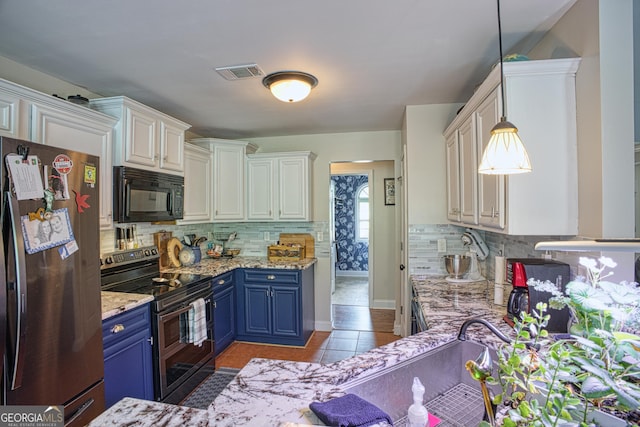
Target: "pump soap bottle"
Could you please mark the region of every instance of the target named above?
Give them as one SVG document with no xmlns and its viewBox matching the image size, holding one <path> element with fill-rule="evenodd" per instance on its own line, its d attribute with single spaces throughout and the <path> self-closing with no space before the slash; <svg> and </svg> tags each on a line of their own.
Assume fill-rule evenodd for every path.
<svg viewBox="0 0 640 427">
<path fill-rule="evenodd" d="M 408 410 L 408 420 L 407 427 L 430 427 L 428 410 L 423 405 L 423 397 L 425 392 L 425 388 L 418 377 L 414 377 L 412 387 L 413 399 L 413 403 Z"/>
</svg>

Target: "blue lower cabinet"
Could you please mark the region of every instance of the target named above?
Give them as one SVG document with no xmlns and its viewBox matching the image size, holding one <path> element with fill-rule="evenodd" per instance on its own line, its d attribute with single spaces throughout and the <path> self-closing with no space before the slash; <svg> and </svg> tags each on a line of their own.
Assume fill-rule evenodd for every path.
<svg viewBox="0 0 640 427">
<path fill-rule="evenodd" d="M 314 328 L 314 290 L 313 267 L 303 270 L 249 269 L 241 270 L 238 286 L 238 323 L 237 340 L 289 345 L 305 345 Z"/>
<path fill-rule="evenodd" d="M 104 370 L 105 399 L 107 408 L 125 397 L 131 397 L 149 400 L 153 400 L 153 376 L 150 307 L 146 304 L 142 306 L 112 317 L 103 321 Z"/>
<path fill-rule="evenodd" d="M 214 330 L 215 352 L 216 356 L 226 349 L 236 338 L 236 306 L 233 273 L 232 272 L 216 277 L 212 280 L 214 293 L 213 296 Z"/>
</svg>

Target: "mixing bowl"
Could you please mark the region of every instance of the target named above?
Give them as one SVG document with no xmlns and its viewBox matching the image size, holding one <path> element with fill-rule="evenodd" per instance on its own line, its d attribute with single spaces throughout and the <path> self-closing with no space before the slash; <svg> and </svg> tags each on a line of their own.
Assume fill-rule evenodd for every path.
<svg viewBox="0 0 640 427">
<path fill-rule="evenodd" d="M 446 271 L 454 278 L 459 279 L 469 271 L 471 260 L 470 256 L 464 255 L 455 254 L 455 255 L 444 255 Z"/>
</svg>

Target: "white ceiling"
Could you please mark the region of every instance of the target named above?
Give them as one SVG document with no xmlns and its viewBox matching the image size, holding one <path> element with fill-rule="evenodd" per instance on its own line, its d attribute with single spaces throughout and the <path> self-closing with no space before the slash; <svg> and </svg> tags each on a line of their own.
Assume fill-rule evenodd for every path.
<svg viewBox="0 0 640 427">
<path fill-rule="evenodd" d="M 193 132 L 203 136 L 230 138 L 359 131 L 400 130 L 405 105 L 464 102 L 498 59 L 497 13 L 495 0 L 181 0 L 0 0 L 0 55 L 105 96 L 125 95 L 191 124 Z M 504 53 L 526 52 L 576 0 L 501 0 Z M 280 103 L 261 85 L 261 77 L 228 82 L 215 72 L 214 68 L 255 62 L 267 73 L 283 70 L 298 70 L 314 74 L 320 82 L 305 101 L 292 104 Z"/>
</svg>

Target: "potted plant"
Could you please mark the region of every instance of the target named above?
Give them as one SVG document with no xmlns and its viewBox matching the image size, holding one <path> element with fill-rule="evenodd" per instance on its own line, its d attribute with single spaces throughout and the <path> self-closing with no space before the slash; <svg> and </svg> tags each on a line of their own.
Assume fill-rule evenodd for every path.
<svg viewBox="0 0 640 427">
<path fill-rule="evenodd" d="M 552 426 L 629 425 L 625 419 L 630 417 L 635 426 L 640 420 L 632 418 L 640 415 L 640 334 L 640 290 L 635 283 L 614 283 L 603 280 L 612 273 L 602 274 L 606 268 L 612 268 L 617 265 L 609 258 L 602 257 L 597 261 L 587 258 L 580 258 L 580 263 L 587 268 L 588 278 L 579 277 L 567 285 L 564 294 L 553 283 L 528 280 L 528 286 L 553 293 L 549 306 L 559 309 L 568 306 L 571 313 L 570 333 L 551 337 L 545 329 L 549 319 L 546 304 L 540 303 L 531 314 L 523 313 L 520 319 L 515 319 L 516 339 L 498 348 L 497 375 L 486 381 L 502 385 L 502 392 L 493 398 L 498 410 L 497 423 L 506 426 Z M 614 414 L 620 421 L 602 421 L 604 414 Z"/>
</svg>

